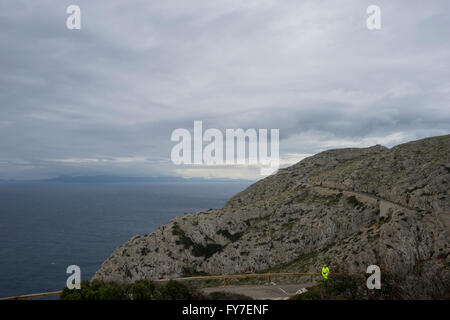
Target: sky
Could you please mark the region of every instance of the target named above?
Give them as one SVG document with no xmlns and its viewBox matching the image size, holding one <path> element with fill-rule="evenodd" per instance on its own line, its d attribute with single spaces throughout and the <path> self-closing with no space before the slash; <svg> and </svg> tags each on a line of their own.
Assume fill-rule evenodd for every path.
<svg viewBox="0 0 450 320">
<path fill-rule="evenodd" d="M 363 0 L 359 1 L 241 0 L 157 0 L 102 1 L 88 0 L 1 0 L 0 9 L 0 179 L 36 179 L 67 175 L 170 176 L 217 178 L 260 179 L 258 168 L 244 165 L 238 166 L 175 165 L 171 160 L 171 151 L 175 144 L 170 138 L 176 128 L 193 129 L 194 120 L 202 120 L 204 129 L 280 129 L 280 162 L 282 166 L 293 164 L 305 157 L 331 148 L 364 147 L 380 144 L 389 147 L 412 140 L 449 133 L 450 123 L 450 1 L 414 1 Z M 66 27 L 67 7 L 72 4 L 81 7 L 81 30 L 70 30 Z M 366 8 L 374 3 L 381 8 L 381 30 L 368 30 Z"/>
</svg>

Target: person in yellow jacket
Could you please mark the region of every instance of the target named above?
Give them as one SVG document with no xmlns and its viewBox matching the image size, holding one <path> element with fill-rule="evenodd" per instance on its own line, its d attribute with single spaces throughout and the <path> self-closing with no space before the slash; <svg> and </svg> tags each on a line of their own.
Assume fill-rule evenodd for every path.
<svg viewBox="0 0 450 320">
<path fill-rule="evenodd" d="M 329 272 L 329 269 L 325 263 L 322 269 L 322 275 L 325 280 L 327 280 Z"/>
</svg>

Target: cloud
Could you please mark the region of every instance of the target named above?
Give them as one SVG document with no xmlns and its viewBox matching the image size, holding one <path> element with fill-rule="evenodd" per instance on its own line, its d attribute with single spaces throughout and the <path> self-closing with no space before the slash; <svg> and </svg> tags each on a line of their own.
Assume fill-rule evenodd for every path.
<svg viewBox="0 0 450 320">
<path fill-rule="evenodd" d="M 26 179 L 68 174 L 175 175 L 190 173 L 170 163 L 171 132 L 178 127 L 192 130 L 193 120 L 203 120 L 204 126 L 211 128 L 280 128 L 280 155 L 285 164 L 299 160 L 291 154 L 313 154 L 328 148 L 372 145 L 378 143 L 389 146 L 409 140 L 449 133 L 450 70 L 450 22 L 446 15 L 450 8 L 448 1 L 378 1 L 382 16 L 382 30 L 370 31 L 365 27 L 366 9 L 371 1 L 314 1 L 236 0 L 146 1 L 140 0 L 103 2 L 83 0 L 75 1 L 82 9 L 82 29 L 78 31 L 65 29 L 66 9 L 73 1 L 41 1 L 17 0 L 0 3 L 0 65 L 0 178 Z M 209 167 L 195 173 L 206 177 L 223 175 L 221 169 Z M 249 177 L 241 168 L 228 168 L 227 175 Z"/>
</svg>

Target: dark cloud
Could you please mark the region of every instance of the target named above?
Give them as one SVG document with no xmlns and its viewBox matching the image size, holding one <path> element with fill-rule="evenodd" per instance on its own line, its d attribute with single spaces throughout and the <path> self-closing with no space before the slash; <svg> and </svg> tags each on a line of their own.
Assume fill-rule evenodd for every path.
<svg viewBox="0 0 450 320">
<path fill-rule="evenodd" d="M 363 146 L 379 143 L 391 146 L 408 140 L 447 133 L 450 126 L 449 104 L 450 96 L 450 21 L 447 17 L 450 7 L 447 1 L 378 1 L 382 15 L 382 30 L 370 31 L 365 27 L 366 9 L 371 1 L 296 1 L 257 0 L 127 1 L 44 1 L 17 0 L 1 2 L 0 7 L 0 178 L 34 178 L 68 174 L 106 174 L 151 175 L 184 174 L 181 168 L 172 165 L 169 158 L 171 148 L 170 133 L 177 128 L 192 128 L 194 120 L 203 120 L 204 128 L 280 128 L 280 154 L 286 159 L 296 154 L 310 154 L 332 147 Z M 65 25 L 67 5 L 77 3 L 82 9 L 82 30 L 68 31 Z"/>
</svg>

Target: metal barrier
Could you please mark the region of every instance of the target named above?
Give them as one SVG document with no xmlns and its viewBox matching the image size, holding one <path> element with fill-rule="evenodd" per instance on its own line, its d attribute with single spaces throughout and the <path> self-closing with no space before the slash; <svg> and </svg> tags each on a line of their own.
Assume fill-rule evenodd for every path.
<svg viewBox="0 0 450 320">
<path fill-rule="evenodd" d="M 230 279 L 251 278 L 260 278 L 264 277 L 267 278 L 267 282 L 270 283 L 272 277 L 291 277 L 289 276 L 299 277 L 303 276 L 305 277 L 309 277 L 312 283 L 314 276 L 321 276 L 321 273 L 270 273 L 254 274 L 248 273 L 250 274 L 240 274 L 220 275 L 206 276 L 190 277 L 167 279 L 155 280 L 155 282 L 167 282 L 171 280 L 180 281 L 189 281 L 212 280 L 226 280 Z"/>
<path fill-rule="evenodd" d="M 60 295 L 63 292 L 61 291 L 55 291 L 51 292 L 41 293 L 25 295 L 9 297 L 4 298 L 0 298 L 0 300 L 25 300 L 30 299 L 43 297 Z"/>
</svg>

